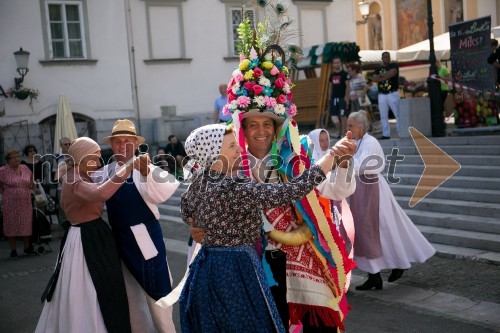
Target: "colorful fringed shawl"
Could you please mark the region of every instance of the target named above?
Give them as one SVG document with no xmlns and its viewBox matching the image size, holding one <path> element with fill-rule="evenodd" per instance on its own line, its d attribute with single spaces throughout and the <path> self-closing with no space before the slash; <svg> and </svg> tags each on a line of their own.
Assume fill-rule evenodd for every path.
<svg viewBox="0 0 500 333">
<path fill-rule="evenodd" d="M 333 221 L 331 211 L 330 200 L 320 197 L 316 189 L 293 205 L 268 210 L 264 213 L 275 229 L 283 231 L 295 230 L 301 223 L 306 223 L 314 236 L 313 240 L 299 246 L 288 246 L 269 240 L 270 243 L 287 253 L 287 298 L 290 309 L 291 323 L 295 324 L 300 321 L 306 312 L 310 311 L 310 318 L 315 322 L 319 317 L 326 326 L 335 326 L 344 330 L 343 322 L 349 310 L 345 295 L 347 291 L 347 274 L 353 269 L 355 265 L 346 252 L 346 246 Z M 276 162 L 275 166 L 284 180 L 297 176 L 310 166 L 310 158 L 307 154 L 308 149 L 306 139 L 301 142 L 296 122 L 289 118 L 284 122 L 271 151 Z M 240 144 L 242 148 L 243 165 L 248 165 L 248 160 L 243 132 L 240 127 L 242 114 L 236 112 L 233 117 Z M 283 163 L 277 165 L 278 155 Z M 249 168 L 244 171 L 249 175 Z"/>
</svg>

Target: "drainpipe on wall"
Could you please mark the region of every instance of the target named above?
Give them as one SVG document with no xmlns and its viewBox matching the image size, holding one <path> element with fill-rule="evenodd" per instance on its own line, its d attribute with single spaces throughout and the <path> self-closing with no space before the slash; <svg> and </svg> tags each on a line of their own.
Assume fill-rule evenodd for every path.
<svg viewBox="0 0 500 333">
<path fill-rule="evenodd" d="M 128 47 L 129 53 L 129 57 L 131 80 L 131 85 L 133 101 L 134 106 L 134 110 L 137 116 L 137 120 L 138 132 L 142 134 L 141 127 L 141 121 L 139 103 L 138 99 L 139 99 L 138 93 L 136 73 L 135 51 L 133 38 L 132 25 L 131 11 L 130 4 L 130 0 L 125 0 L 125 16 L 126 20 L 127 40 Z"/>
</svg>

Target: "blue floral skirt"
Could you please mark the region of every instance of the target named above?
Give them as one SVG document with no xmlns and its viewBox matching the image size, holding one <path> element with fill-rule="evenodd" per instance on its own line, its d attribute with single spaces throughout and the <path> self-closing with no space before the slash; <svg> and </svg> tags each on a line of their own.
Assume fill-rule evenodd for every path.
<svg viewBox="0 0 500 333">
<path fill-rule="evenodd" d="M 265 278 L 264 272 L 255 250 L 252 246 L 225 247 L 203 246 L 190 267 L 190 272 L 180 298 L 180 312 L 182 332 L 215 332 L 277 332 L 282 333 L 287 332 L 284 328 Z"/>
</svg>

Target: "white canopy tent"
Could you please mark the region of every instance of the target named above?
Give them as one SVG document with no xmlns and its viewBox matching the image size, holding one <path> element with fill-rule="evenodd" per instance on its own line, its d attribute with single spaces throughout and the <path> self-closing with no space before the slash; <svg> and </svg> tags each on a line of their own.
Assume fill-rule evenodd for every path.
<svg viewBox="0 0 500 333">
<path fill-rule="evenodd" d="M 429 59 L 430 50 L 430 46 L 429 39 L 423 41 L 409 46 L 401 49 L 397 51 L 397 61 L 400 62 L 425 61 Z M 442 34 L 434 37 L 434 46 L 436 57 L 441 60 L 450 60 L 450 41 L 449 32 Z"/>
<path fill-rule="evenodd" d="M 396 61 L 401 64 L 408 63 L 417 63 L 421 64 L 427 62 L 429 58 L 430 48 L 428 39 L 401 49 L 396 51 L 394 50 L 388 50 L 391 56 L 391 61 Z M 436 57 L 442 60 L 450 60 L 450 47 L 449 32 L 441 35 L 434 37 L 434 45 Z M 381 55 L 386 50 L 363 50 L 359 52 L 363 66 L 370 66 L 372 63 L 377 65 L 381 63 Z"/>
</svg>

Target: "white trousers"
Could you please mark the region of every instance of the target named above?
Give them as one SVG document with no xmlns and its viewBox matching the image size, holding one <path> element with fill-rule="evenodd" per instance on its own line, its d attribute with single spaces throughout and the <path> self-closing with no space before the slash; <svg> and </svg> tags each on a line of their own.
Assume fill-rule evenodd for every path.
<svg viewBox="0 0 500 333">
<path fill-rule="evenodd" d="M 173 307 L 165 309 L 155 304 L 157 302 L 147 294 L 128 270 L 122 261 L 122 267 L 126 288 L 129 305 L 129 309 L 132 331 L 134 333 L 141 333 L 145 332 L 150 333 L 154 333 L 158 332 L 165 333 L 176 333 L 172 315 Z M 170 277 L 171 283 L 173 279 Z"/>
<path fill-rule="evenodd" d="M 389 106 L 392 111 L 396 119 L 396 123 L 398 134 L 399 136 L 400 134 L 399 106 L 400 97 L 399 92 L 398 91 L 386 94 L 379 93 L 378 98 L 378 104 L 380 115 L 382 127 L 382 135 L 385 137 L 390 137 L 390 133 L 389 118 L 388 119 L 389 111 Z"/>
</svg>

